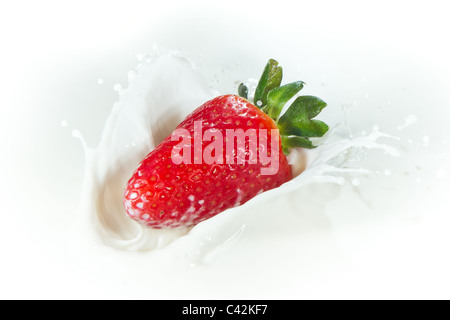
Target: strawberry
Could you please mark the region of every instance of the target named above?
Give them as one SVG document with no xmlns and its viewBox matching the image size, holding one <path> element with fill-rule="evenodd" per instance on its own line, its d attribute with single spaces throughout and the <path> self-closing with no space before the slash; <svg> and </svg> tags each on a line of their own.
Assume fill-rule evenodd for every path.
<svg viewBox="0 0 450 320">
<path fill-rule="evenodd" d="M 124 206 L 129 217 L 152 228 L 164 228 L 191 227 L 228 209 L 243 204 L 260 193 L 275 188 L 292 179 L 292 174 L 286 156 L 292 148 L 315 148 L 309 137 L 322 137 L 329 129 L 325 123 L 314 119 L 327 104 L 320 99 L 312 96 L 298 96 L 282 116 L 283 106 L 303 88 L 304 83 L 300 81 L 281 86 L 282 69 L 275 60 L 270 59 L 266 66 L 254 94 L 253 104 L 247 99 L 248 89 L 243 83 L 238 88 L 239 95 L 223 95 L 206 102 L 194 111 L 165 139 L 143 159 L 127 184 L 124 200 Z"/>
</svg>

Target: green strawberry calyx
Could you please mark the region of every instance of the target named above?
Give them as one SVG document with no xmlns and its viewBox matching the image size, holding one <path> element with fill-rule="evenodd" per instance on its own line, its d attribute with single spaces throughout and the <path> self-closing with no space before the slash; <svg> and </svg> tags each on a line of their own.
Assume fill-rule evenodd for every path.
<svg viewBox="0 0 450 320">
<path fill-rule="evenodd" d="M 281 86 L 282 76 L 282 68 L 276 60 L 270 59 L 266 65 L 256 88 L 253 99 L 253 104 L 259 108 L 275 121 L 279 129 L 281 137 L 283 152 L 288 155 L 292 149 L 297 147 L 310 149 L 316 147 L 309 138 L 323 137 L 330 127 L 322 121 L 314 119 L 327 105 L 322 99 L 314 96 L 297 96 L 283 114 L 281 114 L 285 104 L 297 94 L 303 87 L 305 83 L 301 81 L 292 82 Z M 242 97 L 247 99 L 248 95 L 248 89 L 246 85 L 241 83 L 238 88 L 238 94 Z"/>
</svg>

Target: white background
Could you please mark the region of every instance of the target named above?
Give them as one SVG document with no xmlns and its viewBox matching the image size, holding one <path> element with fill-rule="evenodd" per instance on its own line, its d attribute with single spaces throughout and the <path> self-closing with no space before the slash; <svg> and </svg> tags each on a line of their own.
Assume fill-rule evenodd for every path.
<svg viewBox="0 0 450 320">
<path fill-rule="evenodd" d="M 423 104 L 424 124 L 440 144 L 448 137 L 450 48 L 448 38 L 449 23 L 446 1 L 275 1 L 219 1 L 15 1 L 0 4 L 0 83 L 1 93 L 0 138 L 2 151 L 0 161 L 0 262 L 0 298 L 115 297 L 108 282 L 81 274 L 72 261 L 61 261 L 55 254 L 61 247 L 58 226 L 78 200 L 83 169 L 83 155 L 80 143 L 71 137 L 71 129 L 78 129 L 83 132 L 89 145 L 96 145 L 102 131 L 102 126 L 117 95 L 112 89 L 115 83 L 126 84 L 126 72 L 136 65 L 136 55 L 151 50 L 153 43 L 184 51 L 202 64 L 207 77 L 220 72 L 220 66 L 241 59 L 248 62 L 253 54 L 257 58 L 248 68 L 259 66 L 267 57 L 280 56 L 294 61 L 295 57 L 288 55 L 301 49 L 309 59 L 323 60 L 328 67 L 336 62 L 336 68 L 322 69 L 317 72 L 336 72 L 326 77 L 337 79 L 345 72 L 354 73 L 351 60 L 355 58 L 354 69 L 361 68 L 381 57 L 387 61 L 395 61 L 408 76 L 412 87 L 419 89 L 424 103 L 429 98 L 433 105 Z M 414 267 L 415 285 L 402 280 L 403 289 L 395 289 L 396 297 L 426 297 L 449 298 L 447 270 L 441 268 L 448 264 L 447 224 L 441 224 L 439 232 L 434 223 L 423 228 L 422 239 L 435 237 L 440 246 L 419 248 L 418 267 Z M 448 182 L 442 181 L 435 194 L 437 200 L 423 199 L 430 211 L 443 212 L 449 208 L 448 199 L 438 196 L 448 193 Z M 374 289 L 379 297 L 389 297 L 389 280 Z M 377 277 L 391 279 L 390 270 L 386 267 Z M 341 282 L 343 296 L 352 296 Z M 67 121 L 67 127 L 61 127 L 61 121 Z M 417 247 L 408 247 L 412 254 Z M 387 66 L 380 66 L 381 73 Z M 355 118 L 362 116 L 355 111 Z M 435 152 L 441 145 L 434 145 Z"/>
</svg>

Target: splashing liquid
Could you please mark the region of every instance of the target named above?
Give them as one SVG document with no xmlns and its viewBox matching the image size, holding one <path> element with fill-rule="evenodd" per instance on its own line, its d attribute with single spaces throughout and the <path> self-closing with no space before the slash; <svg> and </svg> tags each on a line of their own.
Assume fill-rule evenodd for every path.
<svg viewBox="0 0 450 320">
<path fill-rule="evenodd" d="M 75 130 L 73 135 L 81 140 L 85 151 L 86 168 L 81 202 L 72 231 L 72 239 L 76 246 L 93 247 L 93 243 L 107 252 L 111 248 L 124 252 L 138 252 L 144 256 L 160 250 L 173 256 L 183 256 L 189 264 L 210 259 L 211 253 L 231 243 L 239 248 L 239 240 L 248 228 L 270 225 L 272 217 L 266 214 L 256 214 L 260 207 L 278 197 L 307 192 L 309 185 L 316 183 L 330 183 L 341 185 L 346 184 L 345 174 L 369 175 L 374 173 L 369 169 L 347 166 L 349 158 L 364 149 L 383 149 L 388 155 L 399 156 L 398 151 L 391 146 L 377 142 L 381 137 L 395 138 L 381 132 L 375 126 L 370 134 L 350 139 L 344 124 L 338 124 L 323 138 L 321 146 L 313 150 L 293 152 L 288 158 L 295 174 L 299 162 L 307 158 L 306 170 L 287 183 L 278 188 L 259 195 L 243 205 L 226 211 L 190 229 L 164 230 L 153 230 L 137 223 L 126 216 L 122 203 L 124 186 L 142 158 L 197 106 L 217 95 L 205 83 L 195 69 L 194 65 L 176 52 L 159 52 L 140 59 L 141 63 L 133 70 L 128 73 L 128 86 L 125 90 L 117 85 L 113 88 L 119 92 L 119 100 L 114 106 L 106 123 L 100 143 L 96 148 L 87 146 L 80 132 Z M 277 219 L 289 225 L 289 220 L 295 218 L 287 202 L 279 210 Z"/>
</svg>

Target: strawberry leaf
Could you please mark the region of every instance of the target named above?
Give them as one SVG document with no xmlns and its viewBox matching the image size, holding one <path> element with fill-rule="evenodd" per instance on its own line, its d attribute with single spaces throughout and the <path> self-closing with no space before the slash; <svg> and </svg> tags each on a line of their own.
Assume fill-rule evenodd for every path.
<svg viewBox="0 0 450 320">
<path fill-rule="evenodd" d="M 254 104 L 260 108 L 263 108 L 267 103 L 267 96 L 269 91 L 280 86 L 282 79 L 282 68 L 278 66 L 278 62 L 272 59 L 270 59 L 266 65 L 266 66 L 256 88 L 254 96 Z"/>
<path fill-rule="evenodd" d="M 278 118 L 285 104 L 303 88 L 305 82 L 299 81 L 284 85 L 280 87 L 275 88 L 269 91 L 267 97 L 267 104 L 264 110 L 273 120 L 277 121 Z"/>
<path fill-rule="evenodd" d="M 301 148 L 311 149 L 317 147 L 312 144 L 312 143 L 308 138 L 296 136 L 292 136 L 286 137 L 288 136 L 283 136 L 282 139 L 282 147 L 284 154 L 288 154 L 291 149 L 294 148 L 300 147 Z"/>
<path fill-rule="evenodd" d="M 248 98 L 248 88 L 245 84 L 241 83 L 240 84 L 238 88 L 238 95 L 246 99 Z"/>
<path fill-rule="evenodd" d="M 294 101 L 286 112 L 279 118 L 278 125 L 281 135 L 286 136 L 317 137 L 321 137 L 328 131 L 329 127 L 324 122 L 317 120 L 311 120 L 315 117 L 328 105 L 324 101 L 317 97 L 311 96 L 300 96 Z"/>
</svg>

